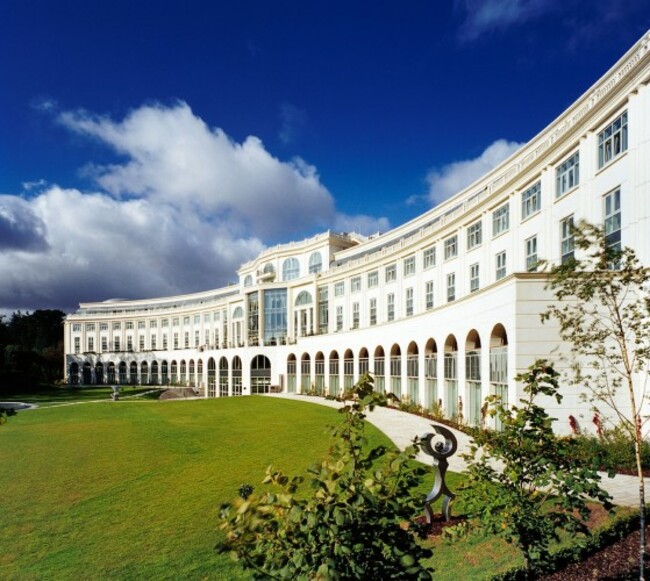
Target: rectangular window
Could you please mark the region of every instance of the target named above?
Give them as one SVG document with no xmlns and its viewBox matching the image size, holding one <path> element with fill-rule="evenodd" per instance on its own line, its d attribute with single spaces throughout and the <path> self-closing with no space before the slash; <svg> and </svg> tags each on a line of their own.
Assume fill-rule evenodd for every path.
<svg viewBox="0 0 650 581">
<path fill-rule="evenodd" d="M 455 282 L 455 273 L 447 274 L 446 280 L 447 284 L 447 302 L 451 302 L 455 300 L 456 293 Z"/>
<path fill-rule="evenodd" d="M 403 268 L 404 276 L 411 276 L 415 274 L 416 270 L 415 256 L 411 256 L 404 259 L 403 264 Z"/>
<path fill-rule="evenodd" d="M 151 329 L 156 328 L 157 328 L 157 320 L 150 320 L 149 322 L 149 326 Z"/>
<path fill-rule="evenodd" d="M 359 328 L 360 320 L 360 306 L 359 302 L 354 302 L 352 305 L 352 328 L 355 329 Z"/>
<path fill-rule="evenodd" d="M 120 337 L 114 337 L 114 351 L 120 351 Z"/>
<path fill-rule="evenodd" d="M 87 351 L 92 352 L 94 352 L 94 337 L 88 337 L 87 340 Z"/>
<path fill-rule="evenodd" d="M 397 271 L 396 266 L 395 264 L 392 264 L 385 267 L 385 282 L 388 283 L 396 280 Z"/>
<path fill-rule="evenodd" d="M 525 241 L 526 269 L 529 272 L 533 272 L 537 270 L 538 263 L 537 254 L 537 239 L 536 235 L 529 238 Z"/>
<path fill-rule="evenodd" d="M 73 325 L 73 332 L 80 332 L 81 330 L 81 325 L 80 323 L 76 323 L 74 324 Z"/>
<path fill-rule="evenodd" d="M 343 306 L 337 306 L 336 309 L 336 330 L 340 332 L 343 328 Z"/>
<path fill-rule="evenodd" d="M 168 346 L 168 337 L 166 333 L 162 335 L 162 348 L 163 350 L 167 350 Z"/>
<path fill-rule="evenodd" d="M 435 246 L 431 246 L 433 247 L 426 248 L 423 253 L 423 269 L 426 269 L 434 267 L 436 262 L 436 251 Z"/>
<path fill-rule="evenodd" d="M 541 207 L 541 182 L 538 182 L 522 192 L 522 220 L 527 218 L 540 211 Z"/>
<path fill-rule="evenodd" d="M 132 330 L 134 327 L 134 325 L 132 321 L 130 321 L 125 323 L 125 329 L 128 330 Z"/>
<path fill-rule="evenodd" d="M 343 296 L 344 294 L 344 281 L 340 281 L 335 283 L 334 290 L 334 295 L 337 296 Z"/>
<path fill-rule="evenodd" d="M 328 301 L 328 289 L 326 286 L 318 287 L 318 318 L 319 332 L 322 334 L 328 332 L 329 304 Z"/>
<path fill-rule="evenodd" d="M 189 333 L 190 332 L 186 331 L 184 333 L 184 346 L 185 348 L 189 348 L 190 344 L 190 340 Z"/>
<path fill-rule="evenodd" d="M 114 322 L 113 325 L 113 330 L 120 330 L 121 328 L 121 323 L 119 322 Z"/>
<path fill-rule="evenodd" d="M 451 259 L 457 256 L 458 252 L 458 243 L 457 234 L 448 238 L 444 242 L 444 256 L 445 260 Z"/>
<path fill-rule="evenodd" d="M 144 351 L 145 347 L 145 336 L 143 335 L 139 335 L 139 349 L 140 351 Z"/>
<path fill-rule="evenodd" d="M 425 305 L 427 310 L 434 307 L 434 281 L 427 281 L 425 287 Z"/>
<path fill-rule="evenodd" d="M 133 338 L 130 334 L 128 337 L 127 335 L 127 351 L 133 351 Z"/>
<path fill-rule="evenodd" d="M 387 321 L 393 321 L 395 317 L 395 300 L 394 293 L 389 293 L 387 296 Z"/>
<path fill-rule="evenodd" d="M 414 312 L 414 295 L 413 288 L 406 288 L 406 316 L 412 316 Z"/>
<path fill-rule="evenodd" d="M 199 325 L 201 321 L 201 317 L 200 314 L 195 314 L 194 317 L 194 323 L 195 325 Z"/>
<path fill-rule="evenodd" d="M 627 112 L 624 112 L 598 135 L 599 153 L 599 169 L 614 159 L 627 150 L 628 145 L 627 128 Z"/>
<path fill-rule="evenodd" d="M 571 215 L 561 221 L 560 225 L 561 239 L 561 262 L 564 263 L 574 258 L 574 246 L 573 223 L 573 215 Z"/>
<path fill-rule="evenodd" d="M 604 196 L 604 231 L 608 246 L 618 251 L 621 249 L 621 213 L 620 188 L 609 193 Z"/>
<path fill-rule="evenodd" d="M 172 326 L 179 326 L 179 319 L 178 317 L 174 317 L 172 320 Z"/>
<path fill-rule="evenodd" d="M 556 197 L 560 197 L 575 187 L 579 184 L 579 152 L 577 152 L 559 165 L 556 169 Z"/>
<path fill-rule="evenodd" d="M 493 219 L 493 238 L 505 232 L 509 229 L 509 203 L 507 203 L 494 210 L 492 215 Z"/>
<path fill-rule="evenodd" d="M 75 337 L 74 340 L 74 352 L 75 354 L 79 354 L 80 352 L 80 337 Z"/>
<path fill-rule="evenodd" d="M 183 325 L 189 325 L 190 323 L 190 317 L 188 316 L 184 316 L 183 319 Z"/>
<path fill-rule="evenodd" d="M 482 222 L 478 221 L 467 228 L 467 249 L 470 250 L 481 245 L 482 243 Z"/>
<path fill-rule="evenodd" d="M 480 270 L 479 263 L 475 263 L 470 266 L 470 292 L 474 292 L 480 289 Z"/>
<path fill-rule="evenodd" d="M 496 280 L 500 280 L 506 276 L 506 250 L 496 254 L 496 272 L 495 274 Z"/>
<path fill-rule="evenodd" d="M 89 332 L 94 332 L 95 330 L 95 323 L 87 323 L 86 326 L 86 331 Z"/>
<path fill-rule="evenodd" d="M 375 298 L 371 298 L 370 300 L 369 313 L 369 321 L 371 326 L 376 325 L 377 321 L 377 299 Z"/>
<path fill-rule="evenodd" d="M 209 330 L 205 330 L 204 333 L 204 345 L 208 346 L 209 344 L 210 346 L 210 332 Z M 218 332 L 216 330 L 215 333 L 215 337 L 216 337 Z M 215 341 L 215 347 L 216 345 L 216 339 Z"/>
<path fill-rule="evenodd" d="M 151 334 L 151 339 L 150 343 L 151 345 L 151 349 L 154 350 L 157 348 L 157 337 L 154 333 L 152 336 Z"/>
<path fill-rule="evenodd" d="M 361 291 L 361 278 L 362 277 L 358 276 L 351 279 L 351 291 L 352 293 Z"/>
<path fill-rule="evenodd" d="M 108 341 L 107 337 L 103 336 L 101 338 L 101 348 L 102 352 L 104 352 L 108 351 Z"/>
<path fill-rule="evenodd" d="M 373 288 L 378 286 L 378 271 L 373 271 L 367 274 L 367 284 L 368 288 Z"/>
<path fill-rule="evenodd" d="M 138 321 L 138 329 L 145 329 L 146 327 L 146 322 L 144 321 Z"/>
<path fill-rule="evenodd" d="M 169 320 L 167 318 L 163 318 L 161 321 L 161 327 L 168 327 L 169 325 Z"/>
<path fill-rule="evenodd" d="M 100 331 L 107 331 L 108 329 L 108 323 L 100 323 Z"/>
<path fill-rule="evenodd" d="M 194 339 L 194 347 L 197 348 L 200 346 L 200 332 L 199 330 L 195 330 Z"/>
<path fill-rule="evenodd" d="M 211 314 L 209 313 L 204 313 L 204 317 L 203 318 L 205 324 L 210 323 L 211 319 Z"/>
</svg>

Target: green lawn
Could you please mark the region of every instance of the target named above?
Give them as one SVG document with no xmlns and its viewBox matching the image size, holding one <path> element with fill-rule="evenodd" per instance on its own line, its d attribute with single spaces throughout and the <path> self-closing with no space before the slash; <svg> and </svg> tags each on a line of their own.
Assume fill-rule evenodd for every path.
<svg viewBox="0 0 650 581">
<path fill-rule="evenodd" d="M 257 489 L 269 463 L 289 474 L 304 473 L 305 468 L 325 454 L 330 440 L 325 427 L 340 420 L 336 410 L 308 403 L 260 397 L 163 402 L 140 400 L 46 407 L 19 413 L 0 428 L 0 579 L 74 579 L 81 578 L 144 579 L 239 579 L 248 577 L 228 557 L 216 555 L 213 548 L 219 537 L 217 518 L 219 505 L 233 497 L 241 483 L 252 483 Z M 506 570 L 519 562 L 515 550 L 494 539 L 472 539 L 449 545 L 438 541 L 434 548 L 435 579 L 481 578 Z M 370 443 L 391 445 L 385 436 L 368 424 Z M 424 496 L 432 484 L 432 475 L 416 491 Z M 459 475 L 447 474 L 452 491 L 459 485 Z"/>
<path fill-rule="evenodd" d="M 156 402 L 147 401 L 94 403 L 21 411 L 0 429 L 0 548 L 0 579 L 82 578 L 241 578 L 241 571 L 225 556 L 218 556 L 212 551 L 218 537 L 216 517 L 219 505 L 234 496 L 239 485 L 246 482 L 258 486 L 267 465 L 271 463 L 289 473 L 300 472 L 326 452 L 328 441 L 325 426 L 339 420 L 336 411 L 322 406 L 258 397 L 215 400 Z M 372 427 L 369 432 L 374 443 L 389 441 Z"/>
</svg>

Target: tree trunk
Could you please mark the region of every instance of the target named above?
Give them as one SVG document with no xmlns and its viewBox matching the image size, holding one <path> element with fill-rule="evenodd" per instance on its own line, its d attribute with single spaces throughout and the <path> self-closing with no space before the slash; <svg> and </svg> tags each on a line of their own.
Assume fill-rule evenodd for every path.
<svg viewBox="0 0 650 581">
<path fill-rule="evenodd" d="M 645 565 L 645 488 L 642 463 L 641 462 L 641 449 L 642 439 L 640 417 L 637 416 L 635 430 L 635 452 L 639 485 L 640 530 L 639 561 L 639 577 L 640 581 L 644 581 L 645 577 L 644 571 Z"/>
</svg>

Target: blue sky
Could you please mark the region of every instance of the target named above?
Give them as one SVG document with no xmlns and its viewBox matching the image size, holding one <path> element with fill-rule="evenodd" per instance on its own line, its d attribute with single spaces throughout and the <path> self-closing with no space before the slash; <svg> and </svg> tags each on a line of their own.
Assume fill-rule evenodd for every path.
<svg viewBox="0 0 650 581">
<path fill-rule="evenodd" d="M 235 268 L 270 244 L 301 238 L 323 230 L 383 231 L 415 216 L 469 183 L 544 128 L 607 70 L 650 26 L 650 8 L 645 0 L 480 0 L 381 2 L 324 2 L 120 0 L 0 0 L 0 309 L 73 308 L 81 301 L 158 296 L 214 288 L 234 279 Z"/>
</svg>

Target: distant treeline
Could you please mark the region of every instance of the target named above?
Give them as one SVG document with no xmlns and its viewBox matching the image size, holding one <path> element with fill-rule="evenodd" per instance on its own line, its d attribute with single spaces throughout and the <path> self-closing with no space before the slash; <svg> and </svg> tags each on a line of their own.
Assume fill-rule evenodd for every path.
<svg viewBox="0 0 650 581">
<path fill-rule="evenodd" d="M 42 383 L 52 383 L 61 379 L 63 375 L 63 319 L 66 314 L 58 310 L 37 310 L 31 313 L 14 312 L 9 318 L 0 315 L 0 392 L 8 392 L 16 390 L 35 389 Z"/>
</svg>

